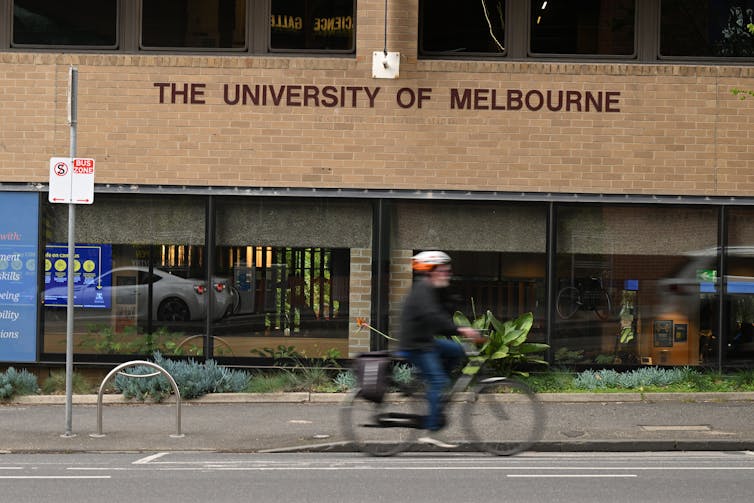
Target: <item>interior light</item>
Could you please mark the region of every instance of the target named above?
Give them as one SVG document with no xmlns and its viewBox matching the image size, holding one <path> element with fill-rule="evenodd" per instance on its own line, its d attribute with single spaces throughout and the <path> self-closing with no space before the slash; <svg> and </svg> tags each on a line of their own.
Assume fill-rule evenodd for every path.
<svg viewBox="0 0 754 503">
<path fill-rule="evenodd" d="M 541 20 L 541 16 L 538 16 L 537 19 L 536 24 L 540 24 Z"/>
<path fill-rule="evenodd" d="M 541 10 L 544 10 L 546 8 L 547 4 L 547 0 L 545 0 L 542 5 L 541 8 Z"/>
</svg>

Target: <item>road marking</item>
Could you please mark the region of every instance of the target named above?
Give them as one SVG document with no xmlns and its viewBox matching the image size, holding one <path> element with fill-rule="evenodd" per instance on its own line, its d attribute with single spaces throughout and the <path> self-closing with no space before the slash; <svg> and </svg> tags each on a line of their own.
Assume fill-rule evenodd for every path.
<svg viewBox="0 0 754 503">
<path fill-rule="evenodd" d="M 640 425 L 640 428 L 646 431 L 710 431 L 711 427 L 708 425 Z"/>
<path fill-rule="evenodd" d="M 5 467 L 0 467 L 0 470 L 19 470 L 23 469 L 23 467 L 9 466 Z"/>
<path fill-rule="evenodd" d="M 512 478 L 636 478 L 637 474 L 509 474 L 505 477 Z"/>
<path fill-rule="evenodd" d="M 0 479 L 58 479 L 62 480 L 69 479 L 109 479 L 112 477 L 108 475 L 98 476 L 53 476 L 55 475 L 47 476 L 40 475 L 38 476 L 0 476 Z"/>
<path fill-rule="evenodd" d="M 133 462 L 132 464 L 138 465 L 139 464 L 146 464 L 150 463 L 150 462 L 168 454 L 168 452 L 160 452 L 140 459 Z"/>
</svg>

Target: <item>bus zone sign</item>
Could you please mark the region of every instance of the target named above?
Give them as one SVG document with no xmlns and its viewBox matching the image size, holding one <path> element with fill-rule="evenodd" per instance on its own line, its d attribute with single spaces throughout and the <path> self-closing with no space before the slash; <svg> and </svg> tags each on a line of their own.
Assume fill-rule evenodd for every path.
<svg viewBox="0 0 754 503">
<path fill-rule="evenodd" d="M 56 203 L 93 204 L 94 195 L 95 159 L 86 158 L 51 157 L 50 165 L 49 202 Z"/>
</svg>

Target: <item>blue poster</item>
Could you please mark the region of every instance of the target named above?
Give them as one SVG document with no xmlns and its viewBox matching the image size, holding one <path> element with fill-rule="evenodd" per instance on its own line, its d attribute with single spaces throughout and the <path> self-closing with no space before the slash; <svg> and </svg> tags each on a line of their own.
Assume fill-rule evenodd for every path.
<svg viewBox="0 0 754 503">
<path fill-rule="evenodd" d="M 39 197 L 37 193 L 12 193 L 0 192 L 0 272 L 0 362 L 33 362 L 37 360 L 36 350 L 37 330 L 37 256 L 38 234 L 38 203 Z"/>
<path fill-rule="evenodd" d="M 112 247 L 108 244 L 75 244 L 74 269 L 73 277 L 74 287 L 74 307 L 107 308 L 111 307 L 110 289 L 112 276 L 109 272 L 112 266 Z M 44 277 L 45 299 L 45 306 L 67 306 L 68 274 L 68 244 L 53 243 L 47 245 L 45 253 L 45 273 Z"/>
</svg>

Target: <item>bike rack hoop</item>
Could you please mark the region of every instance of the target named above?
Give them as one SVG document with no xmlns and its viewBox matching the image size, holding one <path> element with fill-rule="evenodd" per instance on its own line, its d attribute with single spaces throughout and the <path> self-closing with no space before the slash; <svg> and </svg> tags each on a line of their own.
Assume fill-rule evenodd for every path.
<svg viewBox="0 0 754 503">
<path fill-rule="evenodd" d="M 142 378 L 153 377 L 161 374 L 165 376 L 170 382 L 176 397 L 176 403 L 177 407 L 176 416 L 176 423 L 177 433 L 169 436 L 176 438 L 180 438 L 184 436 L 181 432 L 181 401 L 180 392 L 176 382 L 172 376 L 161 366 L 152 362 L 140 360 L 134 360 L 119 365 L 109 372 L 102 382 L 98 391 L 97 408 L 97 433 L 89 436 L 96 437 L 103 437 L 102 426 L 102 417 L 103 395 L 106 384 L 117 374 L 132 378 Z M 147 374 L 130 374 L 121 370 L 136 366 L 146 366 L 154 369 L 157 371 Z"/>
</svg>

